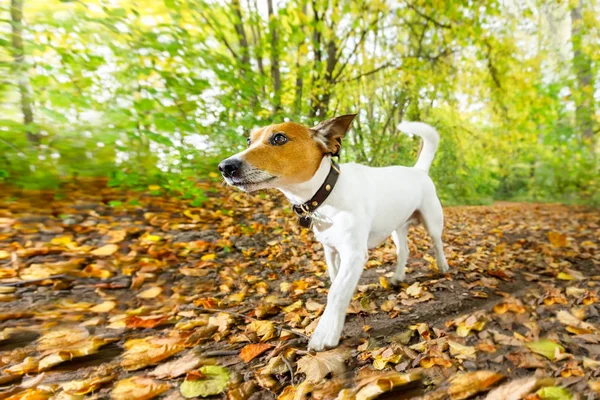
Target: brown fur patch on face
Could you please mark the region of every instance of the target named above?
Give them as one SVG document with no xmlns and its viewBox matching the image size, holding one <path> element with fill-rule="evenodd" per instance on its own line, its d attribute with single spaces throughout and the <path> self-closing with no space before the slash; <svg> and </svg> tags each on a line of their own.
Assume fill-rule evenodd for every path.
<svg viewBox="0 0 600 400">
<path fill-rule="evenodd" d="M 241 155 L 244 160 L 256 168 L 267 172 L 279 178 L 279 183 L 290 184 L 304 182 L 310 179 L 318 168 L 326 150 L 322 144 L 313 138 L 313 134 L 309 128 L 301 124 L 291 122 L 279 123 L 255 130 L 251 135 L 251 146 Z M 270 143 L 271 138 L 277 133 L 283 133 L 288 139 L 287 143 L 277 146 Z"/>
</svg>

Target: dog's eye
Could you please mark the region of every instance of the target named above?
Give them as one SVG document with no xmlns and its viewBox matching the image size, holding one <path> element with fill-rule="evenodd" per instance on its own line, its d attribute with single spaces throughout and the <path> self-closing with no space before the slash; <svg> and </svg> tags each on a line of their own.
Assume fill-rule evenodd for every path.
<svg viewBox="0 0 600 400">
<path fill-rule="evenodd" d="M 286 142 L 287 144 L 288 138 L 282 133 L 277 133 L 271 138 L 270 143 L 273 145 L 277 146 L 284 145 Z"/>
<path fill-rule="evenodd" d="M 251 144 L 251 140 L 248 136 L 247 141 L 247 145 L 250 146 Z"/>
</svg>

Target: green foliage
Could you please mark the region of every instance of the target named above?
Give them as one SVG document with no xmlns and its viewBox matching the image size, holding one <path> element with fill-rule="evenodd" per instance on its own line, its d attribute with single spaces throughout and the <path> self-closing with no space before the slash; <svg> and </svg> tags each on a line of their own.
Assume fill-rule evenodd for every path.
<svg viewBox="0 0 600 400">
<path fill-rule="evenodd" d="M 499 199 L 522 199 L 599 204 L 598 114 L 593 99 L 600 57 L 597 45 L 600 35 L 596 2 L 506 4 L 494 0 L 472 3 L 446 2 L 441 9 L 426 1 L 399 3 L 392 0 L 335 2 L 296 0 L 277 1 L 270 16 L 266 1 L 166 0 L 162 2 L 105 1 L 73 2 L 37 2 L 25 0 L 24 20 L 12 25 L 23 28 L 25 68 L 20 68 L 14 59 L 10 30 L 0 30 L 0 71 L 9 79 L 0 81 L 0 180 L 31 188 L 55 187 L 66 177 L 109 177 L 109 185 L 146 190 L 151 184 L 199 205 L 206 197 L 195 184 L 198 179 L 211 179 L 219 159 L 245 148 L 245 136 L 253 127 L 289 119 L 310 125 L 338 113 L 359 113 L 343 147 L 342 161 L 357 161 L 376 166 L 395 164 L 412 165 L 416 159 L 418 142 L 395 129 L 401 120 L 422 120 L 435 125 L 443 138 L 431 172 L 444 203 L 484 203 Z M 22 104 L 22 75 L 32 99 L 33 123 L 24 124 Z M 570 54 L 559 44 L 570 40 L 577 54 Z M 0 8 L 3 20 L 10 21 L 9 8 Z"/>
</svg>

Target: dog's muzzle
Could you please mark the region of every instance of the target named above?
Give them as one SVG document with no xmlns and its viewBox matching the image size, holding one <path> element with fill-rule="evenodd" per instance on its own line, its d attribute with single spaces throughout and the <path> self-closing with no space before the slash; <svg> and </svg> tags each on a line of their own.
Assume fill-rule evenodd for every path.
<svg viewBox="0 0 600 400">
<path fill-rule="evenodd" d="M 239 175 L 240 170 L 241 172 L 242 161 L 237 158 L 228 158 L 219 163 L 218 167 L 220 171 L 225 178 L 233 178 Z"/>
</svg>

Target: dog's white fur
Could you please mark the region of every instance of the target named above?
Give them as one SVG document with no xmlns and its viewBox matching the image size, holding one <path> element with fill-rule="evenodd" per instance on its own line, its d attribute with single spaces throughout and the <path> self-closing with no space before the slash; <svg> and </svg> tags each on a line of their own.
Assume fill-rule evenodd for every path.
<svg viewBox="0 0 600 400">
<path fill-rule="evenodd" d="M 404 122 L 398 126 L 401 131 L 421 137 L 425 143 L 415 167 L 396 166 L 375 168 L 353 163 L 341 164 L 341 173 L 334 189 L 326 200 L 317 210 L 313 229 L 317 239 L 323 244 L 329 277 L 332 281 L 325 310 L 309 342 L 309 348 L 318 351 L 338 345 L 343 328 L 346 312 L 368 257 L 368 249 L 378 246 L 391 235 L 397 249 L 397 267 L 391 282 L 396 284 L 404 280 L 406 263 L 408 258 L 407 233 L 410 223 L 416 220 L 423 223 L 433 240 L 437 264 L 440 272 L 445 273 L 448 269 L 442 246 L 443 212 L 434 184 L 430 178 L 428 172 L 439 143 L 439 135 L 433 127 L 421 122 Z M 285 186 L 277 186 L 293 204 L 301 204 L 312 198 L 324 181 L 330 170 L 331 160 L 329 156 L 325 156 L 313 177 L 306 182 Z"/>
<path fill-rule="evenodd" d="M 425 142 L 415 167 L 394 166 L 381 168 L 375 168 L 353 163 L 341 164 L 341 173 L 335 188 L 318 210 L 318 220 L 313 229 L 317 239 L 323 244 L 329 274 L 332 284 L 329 291 L 327 305 L 309 344 L 309 349 L 320 350 L 338 345 L 344 323 L 346 312 L 368 257 L 367 250 L 379 245 L 391 235 L 397 249 L 397 267 L 392 280 L 394 284 L 404 280 L 406 263 L 408 258 L 407 233 L 410 224 L 418 214 L 433 240 L 437 264 L 440 272 L 445 273 L 448 269 L 442 246 L 443 214 L 441 204 L 436 194 L 436 190 L 428 172 L 438 146 L 439 136 L 434 128 L 424 123 L 416 122 L 404 122 L 398 127 L 401 131 L 422 137 Z M 309 181 L 291 186 L 278 188 L 294 203 L 298 204 L 308 201 L 323 183 L 330 169 L 330 157 L 324 157 L 319 168 Z"/>
</svg>

